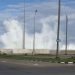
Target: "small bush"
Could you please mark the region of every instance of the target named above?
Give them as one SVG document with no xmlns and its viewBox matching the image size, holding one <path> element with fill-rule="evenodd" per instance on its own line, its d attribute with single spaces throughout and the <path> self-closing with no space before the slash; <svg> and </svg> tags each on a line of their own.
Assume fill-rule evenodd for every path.
<svg viewBox="0 0 75 75">
<path fill-rule="evenodd" d="M 8 55 L 5 53 L 1 54 L 4 55 Z"/>
<path fill-rule="evenodd" d="M 29 54 L 24 54 L 26 56 Z"/>
</svg>

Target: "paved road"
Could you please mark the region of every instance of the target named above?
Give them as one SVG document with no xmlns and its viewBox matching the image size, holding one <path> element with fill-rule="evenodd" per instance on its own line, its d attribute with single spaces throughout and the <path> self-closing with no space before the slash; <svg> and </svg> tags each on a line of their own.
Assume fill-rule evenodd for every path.
<svg viewBox="0 0 75 75">
<path fill-rule="evenodd" d="M 4 62 L 0 62 L 0 75 L 75 75 L 75 66 L 71 65 L 73 66 L 69 65 L 65 66 L 61 66 L 55 67 L 57 66 L 53 67 L 55 66 L 51 67 L 53 66 L 49 67 L 51 66 L 47 67 L 49 66 L 46 67 L 42 67 L 32 66 L 28 67 L 30 66 L 25 66 L 13 64 L 8 63 L 10 64 Z"/>
</svg>

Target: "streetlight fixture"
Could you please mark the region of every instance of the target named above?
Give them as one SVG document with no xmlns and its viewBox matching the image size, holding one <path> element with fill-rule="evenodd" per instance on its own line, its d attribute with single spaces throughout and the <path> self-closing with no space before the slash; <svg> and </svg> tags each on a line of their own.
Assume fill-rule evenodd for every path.
<svg viewBox="0 0 75 75">
<path fill-rule="evenodd" d="M 25 49 L 25 0 L 24 1 L 24 20 L 23 31 L 23 49 Z"/>
<path fill-rule="evenodd" d="M 68 16 L 66 14 L 66 44 L 65 51 L 65 55 L 67 55 L 67 48 L 68 40 L 67 42 L 68 30 Z"/>
<path fill-rule="evenodd" d="M 36 54 L 35 53 L 35 22 L 37 10 L 36 8 L 34 15 L 34 29 L 33 34 L 34 32 L 33 39 L 33 48 L 32 55 Z"/>
<path fill-rule="evenodd" d="M 57 34 L 57 47 L 56 54 L 56 58 L 58 58 L 59 50 L 59 41 L 60 41 L 59 37 L 60 25 L 60 8 L 61 2 L 62 1 L 58 0 L 58 21 Z"/>
</svg>

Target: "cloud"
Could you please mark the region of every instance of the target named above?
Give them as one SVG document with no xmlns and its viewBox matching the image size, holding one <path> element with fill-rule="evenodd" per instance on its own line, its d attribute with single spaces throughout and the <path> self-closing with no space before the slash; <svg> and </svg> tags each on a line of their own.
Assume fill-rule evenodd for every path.
<svg viewBox="0 0 75 75">
<path fill-rule="evenodd" d="M 52 49 L 56 49 L 56 42 L 57 26 L 57 11 L 58 13 L 57 9 L 58 5 L 57 7 L 57 2 L 43 2 L 42 4 L 42 2 L 38 4 L 34 3 L 36 4 L 30 3 L 32 4 L 28 3 L 26 5 L 26 22 L 25 20 L 26 28 L 26 46 L 27 50 L 28 48 L 32 49 L 33 47 L 33 34 L 34 34 L 33 30 L 34 22 L 33 24 L 34 20 L 33 20 L 34 18 L 34 13 L 35 9 L 38 9 L 38 12 L 36 16 L 36 44 L 36 48 Z M 7 32 L 6 32 L 3 34 L 1 34 L 0 39 L 2 43 L 3 43 L 5 47 L 3 48 L 22 48 L 22 34 L 24 33 L 22 33 L 24 13 L 23 7 L 23 3 L 15 5 L 8 5 L 8 7 L 0 13 L 1 15 L 2 13 L 2 19 L 0 18 L 3 23 L 4 27 Z M 75 37 L 74 33 L 75 29 L 74 31 L 75 26 L 74 25 L 75 21 L 74 23 L 75 15 L 75 10 L 69 6 L 64 6 L 62 3 L 61 12 L 62 10 L 61 17 L 61 22 L 60 37 L 61 41 L 60 43 L 60 47 L 61 49 L 65 47 L 65 16 L 67 12 L 69 18 L 68 33 L 68 45 L 71 50 L 72 46 L 74 50 L 75 49 L 74 46 L 75 43 L 74 42 L 75 40 L 71 38 L 74 38 Z M 15 16 L 16 14 L 16 18 Z"/>
<path fill-rule="evenodd" d="M 22 37 L 20 36 L 22 33 L 20 26 L 17 26 L 20 24 L 15 20 L 6 20 L 5 22 L 4 20 L 4 25 L 7 31 L 7 33 L 4 33 L 1 37 L 1 43 L 2 41 L 5 46 L 5 48 L 13 48 L 17 45 L 17 47 L 21 47 L 20 46 L 19 44 L 21 43 L 18 44 L 17 40 L 18 41 L 20 42 L 22 41 L 18 39 L 18 36 L 21 40 Z"/>
<path fill-rule="evenodd" d="M 4 25 L 8 32 L 1 36 L 1 43 L 2 41 L 5 46 L 5 48 L 22 48 L 22 30 L 19 24 L 20 24 L 19 21 L 15 20 L 5 20 L 4 23 Z M 43 26 L 43 28 L 41 33 L 36 33 L 36 48 L 38 48 L 39 50 L 39 48 L 43 49 L 46 48 L 44 49 L 49 48 L 47 49 L 52 48 L 53 48 L 54 42 L 55 39 L 56 41 L 55 36 L 55 31 L 48 29 L 50 28 L 48 24 L 47 26 L 47 22 L 43 20 L 41 21 L 43 22 L 41 22 Z M 29 49 L 33 48 L 33 36 L 28 35 L 30 34 L 25 33 L 26 35 L 26 48 L 30 48 Z"/>
</svg>

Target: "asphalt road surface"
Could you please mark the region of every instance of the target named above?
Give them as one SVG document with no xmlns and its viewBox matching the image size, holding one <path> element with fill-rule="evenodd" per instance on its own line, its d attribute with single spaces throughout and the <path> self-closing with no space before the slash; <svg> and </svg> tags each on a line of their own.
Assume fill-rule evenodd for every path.
<svg viewBox="0 0 75 75">
<path fill-rule="evenodd" d="M 51 66 L 47 67 L 49 66 L 45 67 L 41 67 L 33 66 L 32 67 L 19 65 L 15 64 L 11 64 L 2 62 L 0 62 L 0 75 L 75 75 L 75 66 L 74 65 L 60 66 L 55 66 L 51 67 L 53 66 L 49 67 Z"/>
</svg>

